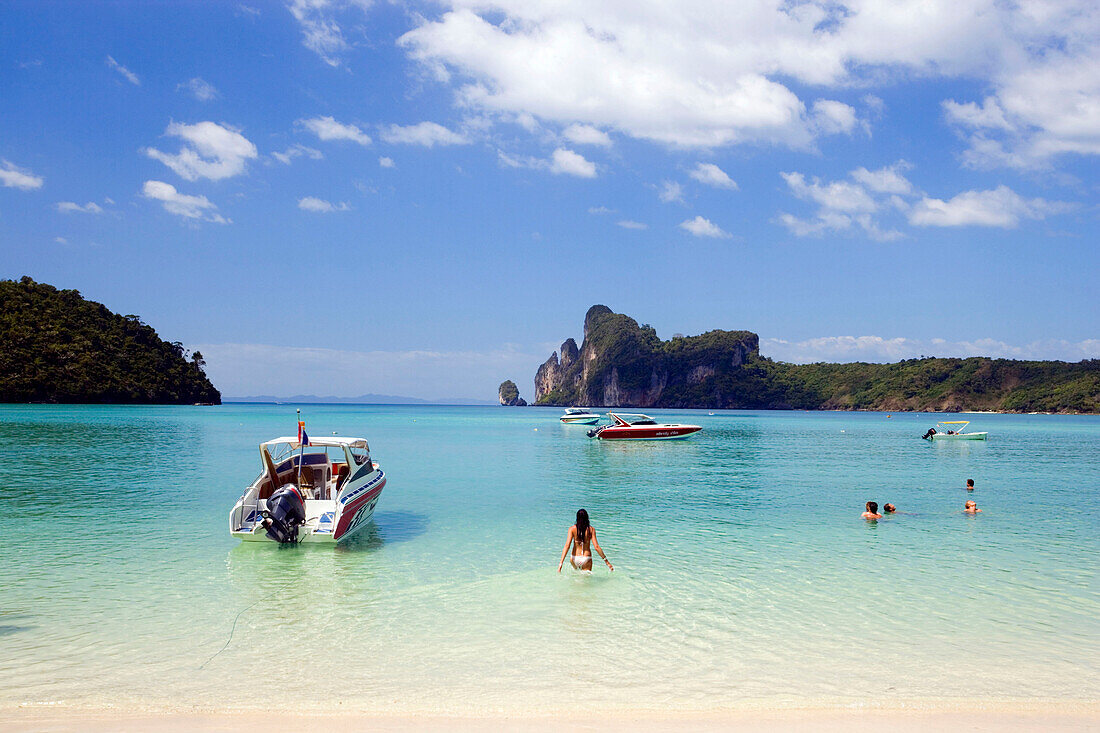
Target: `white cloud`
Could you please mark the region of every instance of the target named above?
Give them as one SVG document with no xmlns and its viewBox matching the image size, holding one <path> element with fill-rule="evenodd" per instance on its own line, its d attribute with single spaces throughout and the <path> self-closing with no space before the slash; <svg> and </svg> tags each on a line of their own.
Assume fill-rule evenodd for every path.
<svg viewBox="0 0 1100 733">
<path fill-rule="evenodd" d="M 967 191 L 959 194 L 948 201 L 925 197 L 914 205 L 909 214 L 909 223 L 919 226 L 984 226 L 1006 228 L 1015 228 L 1022 218 L 1039 219 L 1068 210 L 1069 205 L 1061 202 L 1051 202 L 1038 198 L 1026 200 L 1007 187 L 1003 185 L 992 190 L 982 191 Z"/>
<path fill-rule="evenodd" d="M 177 85 L 177 90 L 183 90 L 188 92 L 195 98 L 200 101 L 210 101 L 218 97 L 218 91 L 209 83 L 199 77 L 195 77 L 186 82 Z"/>
<path fill-rule="evenodd" d="M 323 141 L 334 141 L 347 140 L 366 146 L 371 144 L 371 138 L 357 126 L 353 124 L 346 124 L 338 122 L 331 116 L 323 116 L 314 118 L 298 120 L 298 124 L 303 126 Z"/>
<path fill-rule="evenodd" d="M 696 237 L 724 238 L 730 238 L 732 235 L 722 229 L 704 217 L 697 215 L 694 219 L 686 220 L 678 226 Z"/>
<path fill-rule="evenodd" d="M 103 209 L 94 202 L 89 202 L 84 205 L 81 205 L 74 202 L 58 202 L 56 205 L 57 210 L 62 213 L 83 213 L 98 214 L 103 213 Z"/>
<path fill-rule="evenodd" d="M 257 147 L 241 134 L 237 129 L 208 121 L 189 125 L 172 122 L 167 128 L 165 134 L 183 139 L 186 143 L 177 154 L 173 155 L 151 148 L 145 148 L 143 152 L 150 157 L 163 163 L 187 181 L 194 181 L 200 178 L 218 180 L 238 175 L 245 171 L 247 161 L 257 157 Z"/>
<path fill-rule="evenodd" d="M 590 125 L 572 124 L 563 131 L 563 136 L 568 140 L 576 144 L 608 147 L 612 145 L 612 141 L 608 134 Z"/>
<path fill-rule="evenodd" d="M 143 190 L 144 197 L 160 202 L 165 210 L 171 213 L 188 219 L 201 220 L 217 223 L 226 224 L 231 222 L 215 212 L 217 207 L 204 196 L 198 196 L 182 194 L 172 185 L 161 181 L 149 180 L 144 183 Z"/>
<path fill-rule="evenodd" d="M 800 237 L 821 235 L 825 230 L 841 230 L 849 228 L 852 224 L 851 217 L 841 214 L 823 212 L 813 219 L 803 219 L 788 213 L 781 213 L 776 220 L 795 235 Z"/>
<path fill-rule="evenodd" d="M 891 362 L 922 356 L 953 357 L 987 356 L 995 358 L 1030 359 L 1055 359 L 1071 361 L 1100 357 L 1100 339 L 1090 339 L 1077 342 L 1054 339 L 1036 341 L 1025 345 L 1012 345 L 992 338 L 983 338 L 970 341 L 950 341 L 940 338 L 925 340 L 900 337 L 890 338 L 875 336 L 838 336 L 814 338 L 795 342 L 772 338 L 762 340 L 761 353 L 776 360 L 797 363 L 866 361 L 874 363 Z"/>
<path fill-rule="evenodd" d="M 20 168 L 14 164 L 7 160 L 0 160 L 0 181 L 6 187 L 16 188 L 27 191 L 41 188 L 44 182 L 43 178 L 35 175 L 28 170 Z"/>
<path fill-rule="evenodd" d="M 334 4 L 328 0 L 292 0 L 288 9 L 301 27 L 303 38 L 303 45 L 315 53 L 326 63 L 331 66 L 339 66 L 340 56 L 347 50 L 348 45 L 343 36 L 341 28 L 329 12 Z"/>
<path fill-rule="evenodd" d="M 913 186 L 900 172 L 912 167 L 903 160 L 891 166 L 885 167 L 871 172 L 863 166 L 851 172 L 852 177 L 869 190 L 878 193 L 886 194 L 907 195 L 913 193 Z"/>
<path fill-rule="evenodd" d="M 54 242 L 65 245 L 65 244 L 69 244 L 67 239 L 63 237 L 58 236 L 54 238 Z"/>
<path fill-rule="evenodd" d="M 780 174 L 797 197 L 816 202 L 824 208 L 834 211 L 847 212 L 874 212 L 877 206 L 872 198 L 861 186 L 845 181 L 835 181 L 824 185 L 817 177 L 812 183 L 808 183 L 802 173 L 793 172 Z"/>
<path fill-rule="evenodd" d="M 596 215 L 605 215 L 609 214 L 616 213 L 616 210 L 603 206 L 599 206 L 595 207 L 591 207 L 587 210 L 589 214 Z"/>
<path fill-rule="evenodd" d="M 420 17 L 398 43 L 436 79 L 452 88 L 457 104 L 506 120 L 585 126 L 677 146 L 715 147 L 759 140 L 808 149 L 820 134 L 849 134 L 864 123 L 852 107 L 836 100 L 800 98 L 801 90 L 849 90 L 872 83 L 884 88 L 913 79 L 963 79 L 982 90 L 983 101 L 951 100 L 945 105 L 949 118 L 968 129 L 970 147 L 964 159 L 970 165 L 1044 166 L 1060 154 L 1100 155 L 1100 5 L 1093 0 L 867 2 L 863 0 L 731 3 L 726 0 L 696 0 L 685 5 L 649 0 L 626 3 L 555 2 L 551 0 L 441 0 L 439 11 Z M 863 97 L 869 112 L 881 112 L 881 97 Z"/>
<path fill-rule="evenodd" d="M 961 104 L 953 100 L 945 100 L 942 105 L 948 120 L 967 127 L 1006 130 L 1010 130 L 1012 126 L 1007 122 L 1003 110 L 995 98 L 987 97 L 981 105 L 974 102 Z"/>
<path fill-rule="evenodd" d="M 824 134 L 850 134 L 858 122 L 855 109 L 848 105 L 834 100 L 816 100 L 812 108 L 813 112 L 812 123 L 814 129 Z"/>
<path fill-rule="evenodd" d="M 679 202 L 682 203 L 684 202 L 682 186 L 676 182 L 664 180 L 658 192 L 659 200 L 665 203 Z"/>
<path fill-rule="evenodd" d="M 414 144 L 430 148 L 438 144 L 442 146 L 467 144 L 471 141 L 466 137 L 434 122 L 425 121 L 414 125 L 404 126 L 392 125 L 382 132 L 383 139 L 392 144 Z"/>
<path fill-rule="evenodd" d="M 345 201 L 335 205 L 333 203 L 314 197 L 305 197 L 298 200 L 298 206 L 301 210 L 317 213 L 330 213 L 338 211 L 346 211 L 351 209 Z"/>
<path fill-rule="evenodd" d="M 882 208 L 882 201 L 876 200 L 869 190 L 884 197 L 889 191 L 902 190 L 911 191 L 911 185 L 896 171 L 904 167 L 903 162 L 891 167 L 872 172 L 862 167 L 850 173 L 859 183 L 842 180 L 825 183 L 816 177 L 809 183 L 803 174 L 797 172 L 781 173 L 793 194 L 799 198 L 816 204 L 818 208 L 814 217 L 807 219 L 783 212 L 774 220 L 797 236 L 819 236 L 828 231 L 844 231 L 859 227 L 870 238 L 877 241 L 894 241 L 904 235 L 895 229 L 883 229 L 872 216 Z M 897 194 L 893 194 L 887 200 L 894 208 L 905 209 L 909 205 Z"/>
<path fill-rule="evenodd" d="M 947 100 L 943 104 L 947 119 L 966 132 L 970 147 L 963 155 L 964 162 L 971 167 L 1047 168 L 1059 155 L 1100 155 L 1100 4 L 1070 0 L 1059 4 L 1022 3 L 1020 13 L 1032 16 L 1019 19 L 1031 26 L 1025 33 L 1031 44 L 1019 47 L 992 76 L 991 82 L 994 92 L 979 103 Z"/>
<path fill-rule="evenodd" d="M 141 84 L 139 77 L 128 69 L 117 62 L 112 56 L 108 55 L 106 58 L 106 62 L 108 66 L 116 71 L 132 84 L 137 85 Z"/>
<path fill-rule="evenodd" d="M 647 224 L 631 220 L 622 220 L 617 222 L 617 226 L 627 229 L 634 230 L 645 230 L 649 228 Z"/>
<path fill-rule="evenodd" d="M 715 164 L 699 162 L 696 166 L 689 174 L 692 178 L 702 183 L 715 187 L 733 190 L 738 190 L 738 185 L 720 168 Z"/>
<path fill-rule="evenodd" d="M 581 155 L 568 149 L 558 148 L 553 153 L 551 158 L 550 171 L 556 174 L 565 174 L 587 178 L 594 178 L 597 174 L 595 164 L 587 160 Z"/>
<path fill-rule="evenodd" d="M 392 158 L 388 157 L 379 157 L 379 163 L 380 167 L 385 168 L 395 168 L 395 163 Z"/>
<path fill-rule="evenodd" d="M 274 152 L 271 154 L 273 158 L 281 163 L 288 165 L 296 158 L 301 157 L 307 157 L 314 160 L 321 160 L 324 156 L 319 150 L 298 144 L 288 147 L 284 152 Z"/>
</svg>

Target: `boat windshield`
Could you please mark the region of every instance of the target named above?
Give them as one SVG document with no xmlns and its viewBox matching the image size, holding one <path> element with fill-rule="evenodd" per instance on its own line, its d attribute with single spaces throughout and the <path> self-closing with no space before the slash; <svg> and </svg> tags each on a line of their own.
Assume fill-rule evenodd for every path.
<svg viewBox="0 0 1100 733">
<path fill-rule="evenodd" d="M 657 423 L 654 419 L 647 415 L 641 414 L 615 413 L 610 413 L 623 422 L 629 425 L 656 425 Z"/>
</svg>

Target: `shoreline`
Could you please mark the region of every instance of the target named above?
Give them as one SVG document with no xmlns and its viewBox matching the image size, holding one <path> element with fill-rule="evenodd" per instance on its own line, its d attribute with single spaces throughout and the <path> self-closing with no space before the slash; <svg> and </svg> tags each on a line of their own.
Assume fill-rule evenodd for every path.
<svg viewBox="0 0 1100 733">
<path fill-rule="evenodd" d="M 338 732 L 368 729 L 401 732 L 415 730 L 481 731 L 486 728 L 532 731 L 558 731 L 564 726 L 586 730 L 639 731 L 688 730 L 776 731 L 795 730 L 872 732 L 885 729 L 915 733 L 931 729 L 955 731 L 1085 731 L 1100 728 L 1100 702 L 1056 701 L 1037 703 L 939 702 L 930 707 L 886 706 L 800 707 L 693 711 L 623 710 L 578 714 L 518 712 L 483 715 L 441 714 L 402 714 L 343 711 L 315 712 L 267 710 L 151 710 L 115 708 L 75 708 L 47 705 L 30 705 L 0 709 L 0 722 L 5 731 L 17 732 L 49 730 L 54 733 L 136 730 L 170 733 L 185 731 L 239 731 L 265 733 L 273 727 L 311 730 L 319 727 Z"/>
</svg>

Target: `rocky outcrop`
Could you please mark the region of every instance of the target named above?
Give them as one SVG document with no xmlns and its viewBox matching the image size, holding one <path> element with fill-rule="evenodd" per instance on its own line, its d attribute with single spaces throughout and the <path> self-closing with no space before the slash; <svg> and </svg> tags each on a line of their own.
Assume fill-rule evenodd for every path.
<svg viewBox="0 0 1100 733">
<path fill-rule="evenodd" d="M 527 402 L 521 398 L 517 385 L 512 380 L 506 380 L 499 385 L 498 394 L 499 401 L 502 406 L 526 406 Z"/>
<path fill-rule="evenodd" d="M 535 377 L 536 404 L 649 407 L 678 405 L 695 398 L 681 394 L 684 388 L 707 391 L 707 383 L 740 366 L 758 354 L 758 336 L 748 331 L 712 331 L 697 337 L 678 337 L 663 343 L 652 328 L 602 305 L 589 308 L 584 321 L 584 338 L 580 348 L 571 337 L 539 367 Z"/>
</svg>

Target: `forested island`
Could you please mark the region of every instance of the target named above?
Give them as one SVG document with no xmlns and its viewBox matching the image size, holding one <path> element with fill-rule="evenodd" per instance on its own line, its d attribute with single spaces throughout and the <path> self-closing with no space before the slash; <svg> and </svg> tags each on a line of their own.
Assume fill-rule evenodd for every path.
<svg viewBox="0 0 1100 733">
<path fill-rule="evenodd" d="M 24 276 L 20 281 L 0 280 L 0 402 L 160 404 L 221 403 L 220 394 L 203 372 L 204 362 L 200 352 L 189 355 L 181 343 L 164 341 L 135 315 L 117 315 L 101 304 L 84 299 L 77 290 L 61 290 Z"/>
<path fill-rule="evenodd" d="M 1025 361 L 979 357 L 910 359 L 895 363 L 795 364 L 774 361 L 759 354 L 759 336 L 749 331 L 710 331 L 701 335 L 661 341 L 652 327 L 598 304 L 586 314 L 582 346 L 570 338 L 539 368 L 535 377 L 535 405 L 686 408 L 929 411 L 952 412 L 986 410 L 1020 412 L 1100 413 L 1100 359 L 1071 363 L 1055 361 Z"/>
</svg>

